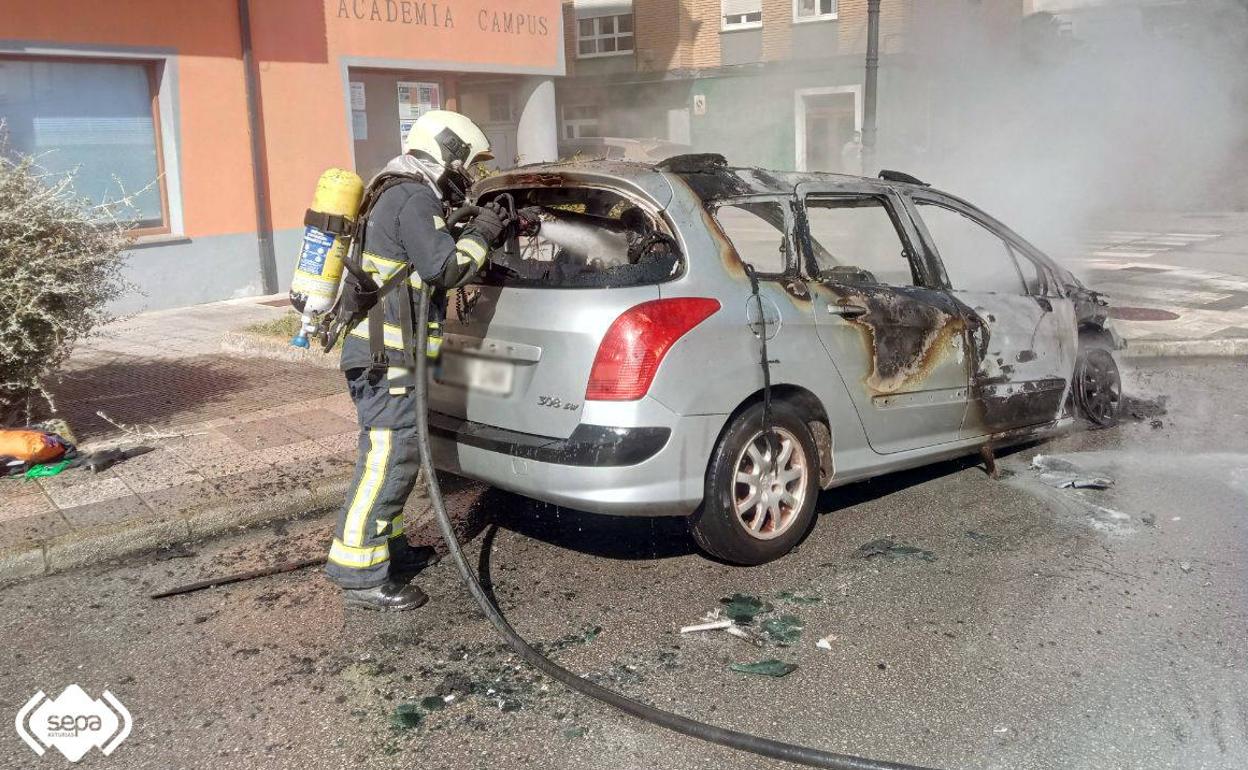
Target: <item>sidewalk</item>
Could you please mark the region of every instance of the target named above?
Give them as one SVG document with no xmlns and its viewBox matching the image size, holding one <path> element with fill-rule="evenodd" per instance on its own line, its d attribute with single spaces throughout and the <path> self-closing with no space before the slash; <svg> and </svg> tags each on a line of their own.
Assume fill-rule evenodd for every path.
<svg viewBox="0 0 1248 770">
<path fill-rule="evenodd" d="M 1124 213 L 1105 216 L 1071 253 L 1058 256 L 1060 261 L 1109 298 L 1117 330 L 1130 341 L 1127 355 L 1248 355 L 1248 213 L 1229 212 L 1221 213 Z"/>
<path fill-rule="evenodd" d="M 61 411 L 84 450 L 119 444 L 153 446 L 156 450 L 97 474 L 81 468 L 36 481 L 0 479 L 0 579 L 40 574 L 221 532 L 244 525 L 340 504 L 353 467 L 357 439 L 354 413 L 339 372 L 331 368 L 258 357 L 233 357 L 222 352 L 223 335 L 285 314 L 285 303 L 262 298 L 145 314 L 114 324 L 75 351 L 63 382 L 53 391 Z M 98 411 L 136 433 L 124 432 L 97 415 Z"/>
</svg>

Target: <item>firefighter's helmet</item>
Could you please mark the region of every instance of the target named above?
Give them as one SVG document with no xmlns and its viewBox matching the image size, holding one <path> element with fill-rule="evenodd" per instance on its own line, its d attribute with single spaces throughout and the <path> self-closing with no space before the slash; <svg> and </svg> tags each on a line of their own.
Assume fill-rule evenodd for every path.
<svg viewBox="0 0 1248 770">
<path fill-rule="evenodd" d="M 472 120 L 456 112 L 441 110 L 433 110 L 423 114 L 414 122 L 407 135 L 404 146 L 404 151 L 422 153 L 447 168 L 468 167 L 475 163 L 492 159 L 489 140 L 484 133 Z"/>
</svg>

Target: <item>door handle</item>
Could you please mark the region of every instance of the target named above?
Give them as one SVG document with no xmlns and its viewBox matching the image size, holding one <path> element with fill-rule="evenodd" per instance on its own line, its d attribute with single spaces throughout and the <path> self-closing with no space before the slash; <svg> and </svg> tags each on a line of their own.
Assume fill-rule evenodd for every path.
<svg viewBox="0 0 1248 770">
<path fill-rule="evenodd" d="M 851 304 L 839 304 L 827 303 L 827 313 L 838 316 L 848 319 L 856 318 L 866 314 L 869 310 L 861 305 Z"/>
</svg>

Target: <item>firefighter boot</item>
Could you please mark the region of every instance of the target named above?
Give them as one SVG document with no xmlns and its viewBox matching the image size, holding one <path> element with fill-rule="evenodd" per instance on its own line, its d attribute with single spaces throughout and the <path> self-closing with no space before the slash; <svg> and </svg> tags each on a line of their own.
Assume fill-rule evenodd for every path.
<svg viewBox="0 0 1248 770">
<path fill-rule="evenodd" d="M 344 606 L 364 609 L 391 611 L 403 611 L 419 608 L 427 602 L 428 597 L 419 587 L 391 579 L 381 585 L 369 588 L 343 590 Z"/>
</svg>

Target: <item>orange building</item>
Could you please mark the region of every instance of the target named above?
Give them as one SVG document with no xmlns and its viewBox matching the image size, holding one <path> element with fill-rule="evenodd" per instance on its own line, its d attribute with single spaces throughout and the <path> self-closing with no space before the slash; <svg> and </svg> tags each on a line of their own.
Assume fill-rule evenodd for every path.
<svg viewBox="0 0 1248 770">
<path fill-rule="evenodd" d="M 77 169 L 78 192 L 93 199 L 129 197 L 138 239 L 129 256 L 129 276 L 141 291 L 119 303 L 119 310 L 168 307 L 285 289 L 298 251 L 304 213 L 321 170 L 334 164 L 352 168 L 367 178 L 401 150 L 402 133 L 414 118 L 431 107 L 466 112 L 487 131 L 501 165 L 555 158 L 557 129 L 553 78 L 566 72 L 560 0 L 510 0 L 504 5 L 488 0 L 263 0 L 0 0 L 0 111 L 11 148 L 38 155 L 50 171 Z"/>
</svg>

